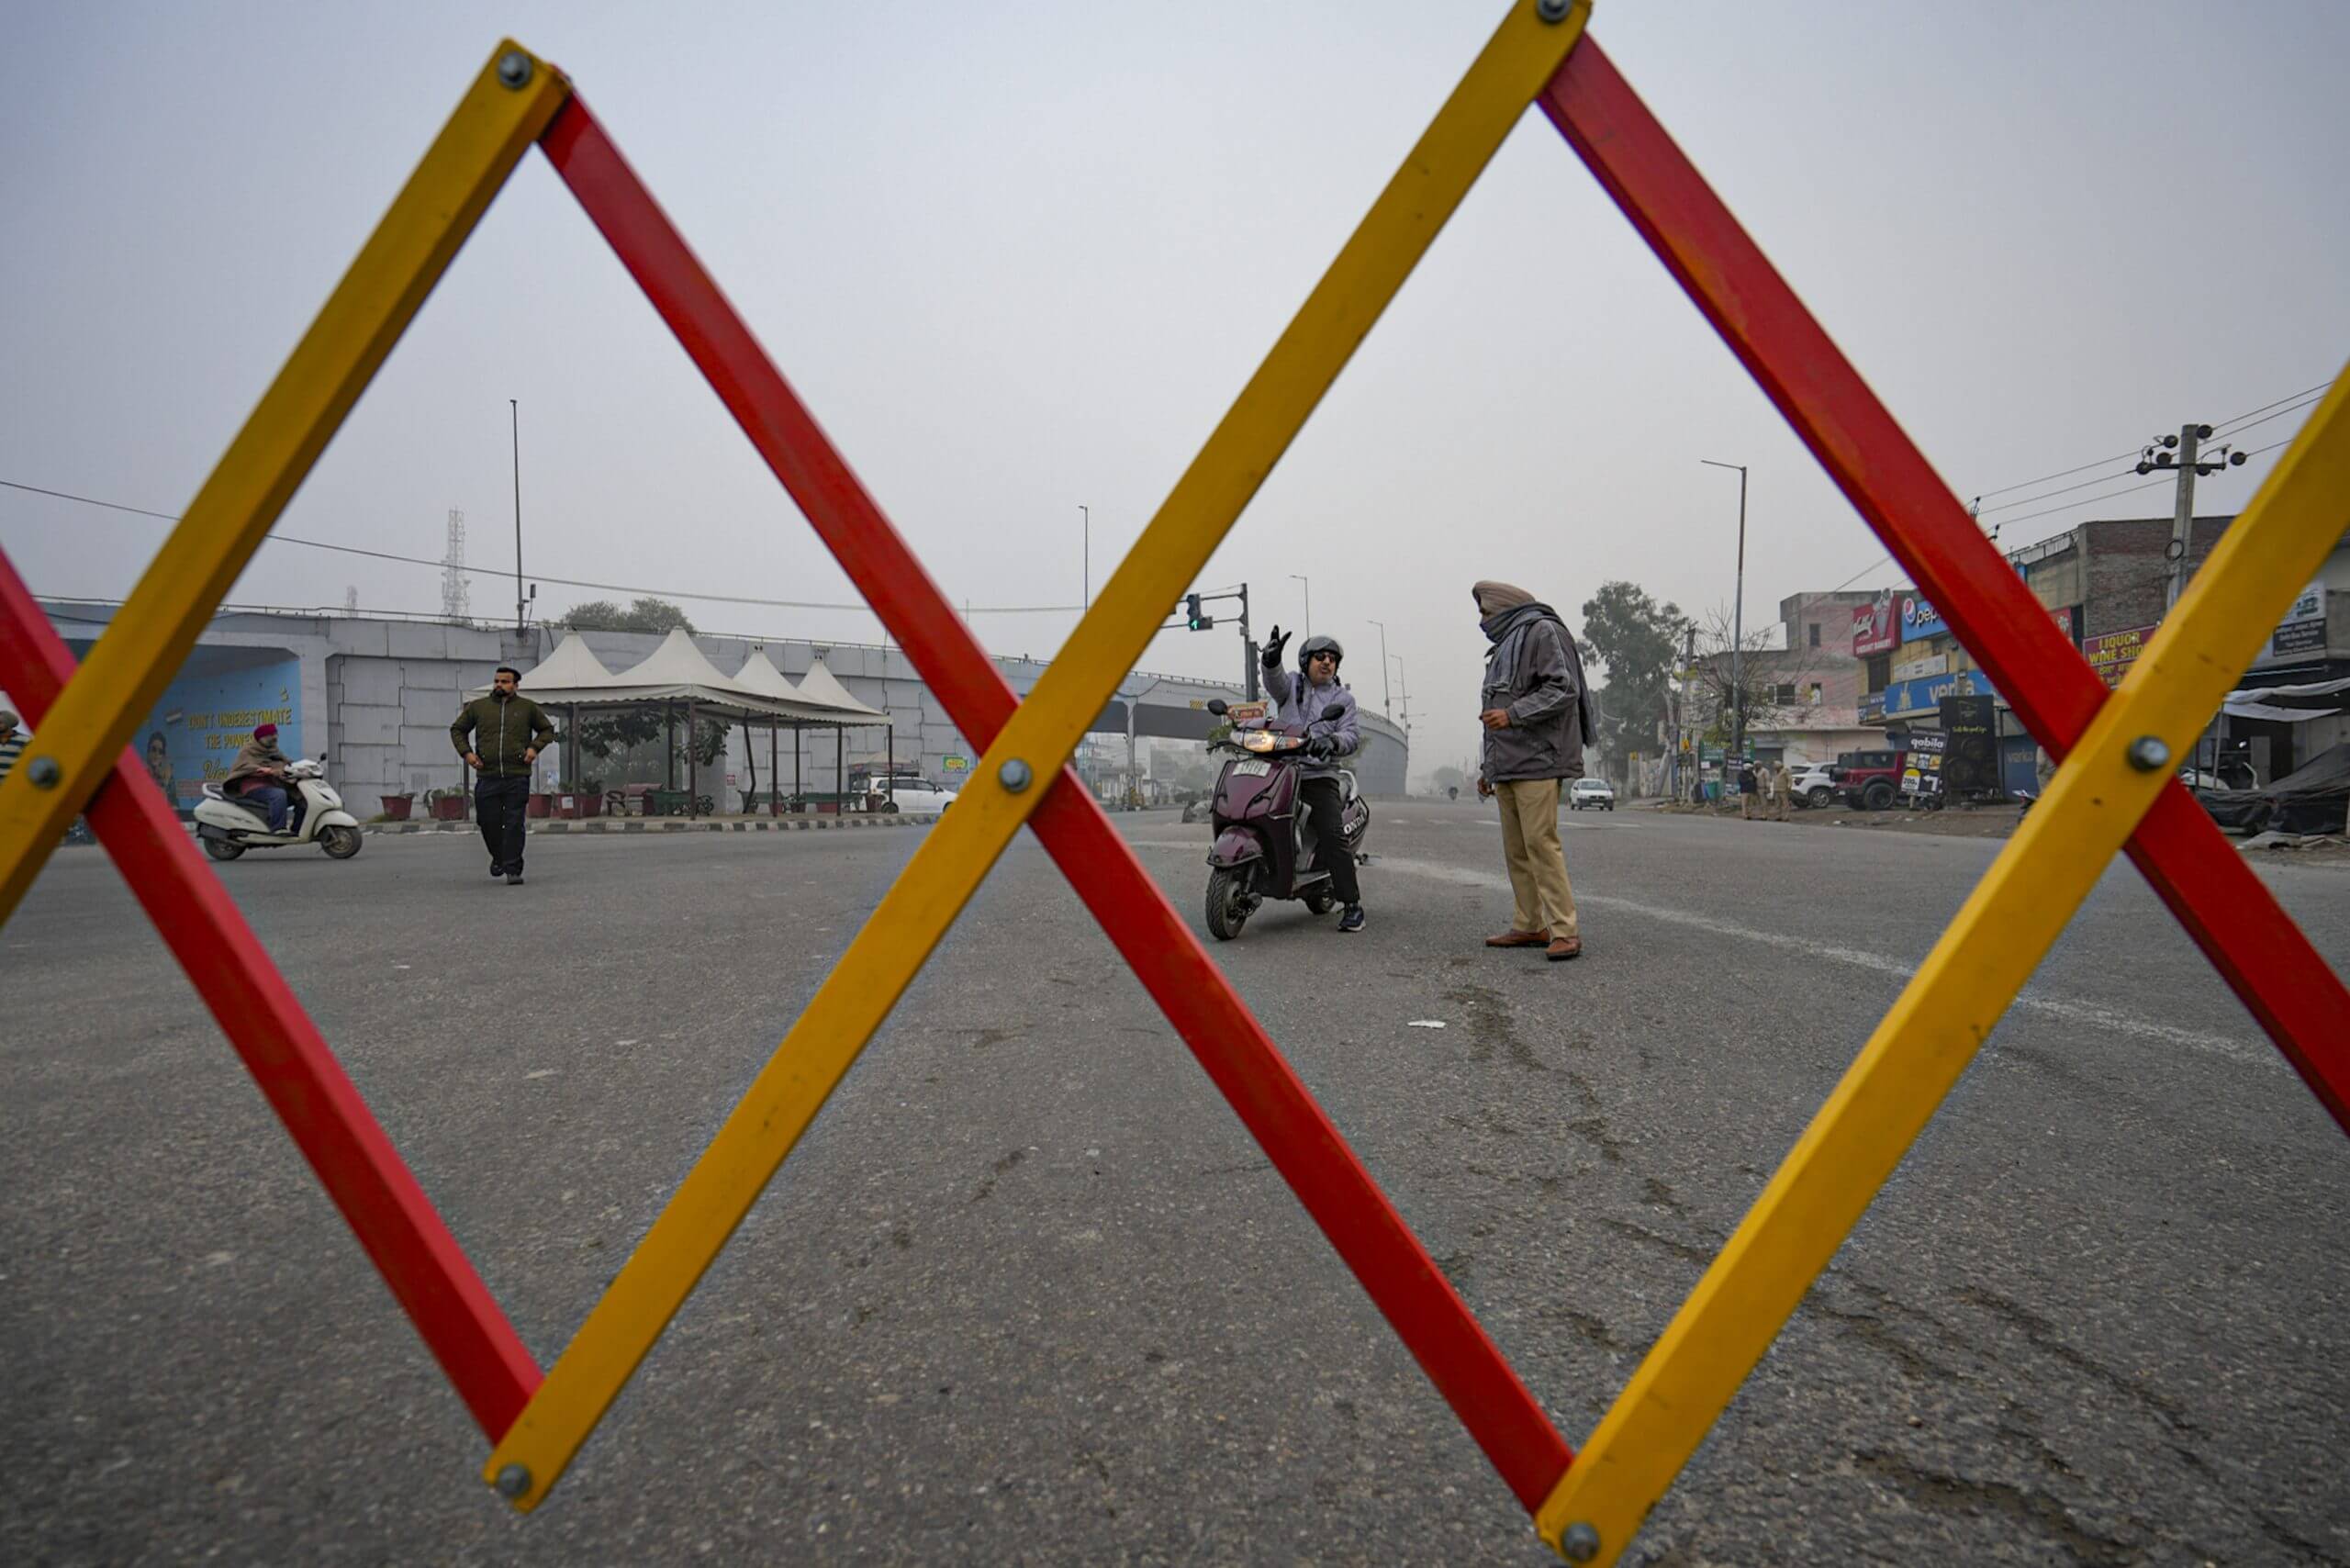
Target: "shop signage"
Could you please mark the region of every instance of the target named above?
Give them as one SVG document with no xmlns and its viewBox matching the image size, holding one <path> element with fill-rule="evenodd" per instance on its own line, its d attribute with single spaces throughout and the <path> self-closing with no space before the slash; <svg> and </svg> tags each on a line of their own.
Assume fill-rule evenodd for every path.
<svg viewBox="0 0 2350 1568">
<path fill-rule="evenodd" d="M 2145 641 L 2157 628 L 2149 625 L 2083 639 L 2081 651 L 2092 667 L 2109 688 L 2118 687 L 2129 668 L 2142 653 Z"/>
<path fill-rule="evenodd" d="M 2327 644 L 2326 589 L 2322 580 L 2312 582 L 2298 596 L 2272 634 L 2272 651 L 2278 654 L 2322 650 Z"/>
<path fill-rule="evenodd" d="M 1948 632 L 1948 628 L 1930 600 L 1916 593 L 1899 595 L 1899 640 L 1905 644 Z"/>
<path fill-rule="evenodd" d="M 1858 706 L 1858 720 L 1862 725 L 1874 725 L 1884 720 L 1886 693 L 1880 691 L 1862 694 Z"/>
<path fill-rule="evenodd" d="M 1856 607 L 1854 613 L 1852 652 L 1855 656 L 1864 657 L 1887 651 L 1897 645 L 1900 639 L 1895 618 L 1895 605 L 1891 595 L 1878 597 L 1874 603 Z"/>
<path fill-rule="evenodd" d="M 1938 732 L 1921 731 L 1910 735 L 1901 785 L 1904 793 L 1922 797 L 1940 795 L 1942 787 L 1942 771 L 1944 757 L 1945 737 Z"/>
<path fill-rule="evenodd" d="M 1908 659 L 1894 665 L 1890 672 L 1892 679 L 1909 680 L 1947 673 L 1949 666 L 1949 656 L 1946 652 Z"/>
<path fill-rule="evenodd" d="M 968 771 L 970 765 L 969 759 L 966 756 L 956 755 L 948 755 L 942 758 L 942 768 L 946 773 L 961 773 Z"/>
<path fill-rule="evenodd" d="M 1940 719 L 1944 745 L 1942 771 L 1943 785 L 1952 791 L 1969 792 L 1998 789 L 1996 711 L 1990 698 L 1984 696 L 1945 698 L 1940 704 Z"/>
<path fill-rule="evenodd" d="M 1939 711 L 1940 703 L 1944 697 L 1988 696 L 2004 706 L 2005 700 L 1999 697 L 1990 681 L 1981 671 L 1973 669 L 1894 683 L 1885 690 L 1882 717 L 1889 719 Z"/>
<path fill-rule="evenodd" d="M 2060 632 L 2076 646 L 2079 645 L 2078 617 L 2079 605 L 2051 609 L 2050 614 Z"/>
</svg>

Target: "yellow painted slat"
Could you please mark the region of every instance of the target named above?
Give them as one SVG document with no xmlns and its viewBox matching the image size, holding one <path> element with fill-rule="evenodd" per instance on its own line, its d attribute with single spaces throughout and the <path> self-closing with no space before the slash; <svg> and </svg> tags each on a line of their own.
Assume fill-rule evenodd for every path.
<svg viewBox="0 0 2350 1568">
<path fill-rule="evenodd" d="M 495 51 L 166 542 L 52 709 L 0 790 L 0 922 L 14 910 L 73 815 L 81 811 L 141 721 L 181 666 L 208 620 L 506 179 L 569 94 L 562 76 L 508 39 Z"/>
<path fill-rule="evenodd" d="M 1176 600 L 1230 528 L 1366 333 L 1582 31 L 1587 3 L 1559 24 L 1542 22 L 1532 0 L 1518 1 L 1181 478 L 1055 662 L 979 763 L 956 806 L 931 834 L 575 1337 L 482 1473 L 520 1509 L 543 1498 L 1023 823 Z M 1014 761 L 1035 780 L 1022 790 L 1004 787 L 1002 769 Z"/>
<path fill-rule="evenodd" d="M 1579 1563 L 1611 1564 L 1735 1394 L 2175 770 L 2167 759 L 2143 770 L 2129 760 L 2133 744 L 2152 736 L 2168 759 L 2185 756 L 2288 604 L 2350 527 L 2350 372 L 2345 372 L 2249 507 L 2235 522 L 1941 939 L 1537 1515 L 1542 1539 Z"/>
</svg>

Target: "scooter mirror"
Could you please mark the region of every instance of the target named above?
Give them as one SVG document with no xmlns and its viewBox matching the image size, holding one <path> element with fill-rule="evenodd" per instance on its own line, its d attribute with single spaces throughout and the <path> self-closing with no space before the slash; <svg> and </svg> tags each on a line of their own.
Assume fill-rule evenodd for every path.
<svg viewBox="0 0 2350 1568">
<path fill-rule="evenodd" d="M 1228 705 L 1221 699 L 1210 699 L 1206 704 L 1206 711 L 1214 715 L 1221 717 L 1228 712 Z"/>
<path fill-rule="evenodd" d="M 1333 703 L 1325 708 L 1320 717 L 1326 721 L 1335 721 L 1343 718 L 1346 711 L 1344 705 Z"/>
</svg>

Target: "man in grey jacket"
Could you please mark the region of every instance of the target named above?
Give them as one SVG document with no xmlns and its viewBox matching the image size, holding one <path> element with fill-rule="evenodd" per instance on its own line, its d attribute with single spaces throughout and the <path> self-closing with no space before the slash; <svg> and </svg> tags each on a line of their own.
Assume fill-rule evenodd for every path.
<svg viewBox="0 0 2350 1568">
<path fill-rule="evenodd" d="M 1482 625 L 1491 644 L 1480 704 L 1484 750 L 1477 785 L 1481 796 L 1498 796 L 1506 863 L 1516 900 L 1511 930 L 1485 939 L 1491 947 L 1542 947 L 1550 960 L 1572 959 L 1583 952 L 1578 921 L 1557 823 L 1562 781 L 1583 776 L 1583 747 L 1593 739 L 1592 713 L 1578 648 L 1558 614 L 1522 588 L 1489 580 L 1473 587 Z"/>
<path fill-rule="evenodd" d="M 1282 667 L 1281 655 L 1289 637 L 1275 625 L 1263 647 L 1262 661 L 1265 686 L 1281 722 L 1300 726 L 1307 736 L 1309 759 L 1303 767 L 1299 798 L 1307 810 L 1315 839 L 1315 864 L 1330 874 L 1331 891 L 1343 906 L 1338 930 L 1347 935 L 1361 931 L 1366 924 L 1353 857 L 1344 839 L 1340 772 L 1332 760 L 1360 750 L 1359 722 L 1354 694 L 1337 679 L 1344 650 L 1335 638 L 1310 636 L 1301 647 L 1299 669 L 1293 677 Z M 1344 710 L 1340 717 L 1326 719 L 1321 716 L 1334 704 Z"/>
</svg>

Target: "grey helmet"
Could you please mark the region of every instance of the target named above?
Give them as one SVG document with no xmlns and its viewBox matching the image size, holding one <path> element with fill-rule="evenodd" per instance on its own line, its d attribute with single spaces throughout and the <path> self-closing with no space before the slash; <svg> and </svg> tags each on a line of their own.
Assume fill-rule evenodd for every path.
<svg viewBox="0 0 2350 1568">
<path fill-rule="evenodd" d="M 1343 647 L 1336 638 L 1326 635 L 1317 635 L 1307 638 L 1300 647 L 1298 660 L 1299 669 L 1305 670 L 1315 654 L 1326 651 L 1332 654 L 1340 666 L 1343 663 L 1344 655 Z"/>
</svg>

